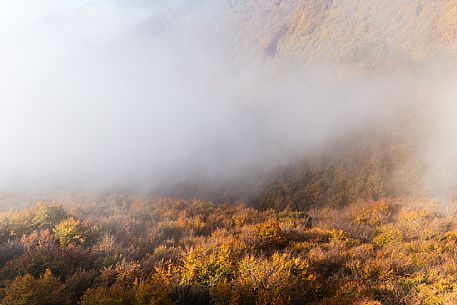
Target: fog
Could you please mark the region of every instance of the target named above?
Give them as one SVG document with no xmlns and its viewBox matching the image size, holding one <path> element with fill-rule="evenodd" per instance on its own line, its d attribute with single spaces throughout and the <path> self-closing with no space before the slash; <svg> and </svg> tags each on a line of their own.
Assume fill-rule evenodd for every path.
<svg viewBox="0 0 457 305">
<path fill-rule="evenodd" d="M 284 164 L 308 154 L 317 152 L 336 139 L 355 133 L 369 126 L 386 124 L 401 111 L 408 108 L 419 77 L 400 71 L 372 73 L 350 73 L 339 65 L 325 60 L 310 60 L 303 67 L 290 60 L 278 61 L 269 54 L 247 53 L 244 41 L 246 29 L 234 23 L 229 3 L 214 1 L 180 1 L 48 0 L 6 0 L 0 2 L 0 191 L 128 188 L 152 190 L 159 185 L 204 179 L 221 183 Z"/>
</svg>

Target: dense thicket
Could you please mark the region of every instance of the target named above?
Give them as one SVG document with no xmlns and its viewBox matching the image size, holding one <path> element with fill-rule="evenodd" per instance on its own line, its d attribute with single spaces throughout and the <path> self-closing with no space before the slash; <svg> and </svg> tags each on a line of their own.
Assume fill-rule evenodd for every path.
<svg viewBox="0 0 457 305">
<path fill-rule="evenodd" d="M 454 210 L 431 201 L 400 198 L 388 200 L 360 201 L 341 209 L 311 209 L 307 213 L 288 211 L 276 212 L 272 210 L 260 211 L 241 205 L 219 205 L 198 200 L 190 201 L 161 199 L 151 200 L 130 199 L 114 195 L 91 204 L 64 206 L 55 203 L 39 204 L 30 208 L 4 215 L 0 223 L 0 266 L 1 304 L 253 304 L 441 304 L 457 302 L 455 251 L 457 247 L 457 220 Z"/>
<path fill-rule="evenodd" d="M 395 138 L 388 136 L 368 133 L 340 143 L 333 144 L 325 153 L 309 157 L 304 160 L 293 163 L 273 173 L 272 177 L 262 190 L 251 202 L 256 208 L 281 210 L 285 209 L 296 210 L 307 210 L 311 208 L 327 207 L 340 208 L 354 202 L 359 199 L 374 200 L 384 197 L 392 197 L 414 193 L 418 193 L 419 189 L 416 184 L 421 180 L 417 170 L 405 170 L 414 157 L 413 151 L 414 145 L 403 138 Z"/>
</svg>

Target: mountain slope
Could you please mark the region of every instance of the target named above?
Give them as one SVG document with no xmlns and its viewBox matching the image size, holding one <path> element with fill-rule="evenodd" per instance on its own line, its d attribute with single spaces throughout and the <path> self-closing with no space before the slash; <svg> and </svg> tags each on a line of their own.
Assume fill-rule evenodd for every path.
<svg viewBox="0 0 457 305">
<path fill-rule="evenodd" d="M 412 1 L 333 1 L 329 0 L 299 1 L 286 0 L 265 3 L 261 1 L 244 1 L 233 7 L 233 17 L 239 28 L 243 29 L 241 46 L 244 52 L 254 49 L 259 53 L 282 60 L 291 58 L 297 61 L 305 62 L 311 60 L 331 61 L 360 68 L 398 68 L 398 66 L 408 66 L 435 59 L 440 54 L 456 56 L 456 33 L 457 1 L 416 0 Z"/>
</svg>

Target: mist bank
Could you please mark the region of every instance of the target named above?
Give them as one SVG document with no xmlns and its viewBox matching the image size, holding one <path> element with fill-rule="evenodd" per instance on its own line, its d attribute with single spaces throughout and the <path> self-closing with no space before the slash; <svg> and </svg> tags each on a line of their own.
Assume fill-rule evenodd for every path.
<svg viewBox="0 0 457 305">
<path fill-rule="evenodd" d="M 269 178 L 264 177 L 278 168 L 332 149 L 332 143 L 355 137 L 367 130 L 389 130 L 391 125 L 402 127 L 398 123 L 414 109 L 430 115 L 430 122 L 415 125 L 421 133 L 424 126 L 431 126 L 424 134 L 422 146 L 413 157 L 424 163 L 423 175 L 430 185 L 437 184 L 438 178 L 450 182 L 446 190 L 451 190 L 454 182 L 452 173 L 438 177 L 429 169 L 436 169 L 435 164 L 456 164 L 457 149 L 452 148 L 457 129 L 436 122 L 453 121 L 452 69 L 442 60 L 452 55 L 429 56 L 411 69 L 407 65 L 389 69 L 367 68 L 324 52 L 298 60 L 296 52 L 288 51 L 280 45 L 294 35 L 292 23 L 303 9 L 285 1 L 270 10 L 251 1 L 235 3 L 173 1 L 169 2 L 73 1 L 62 2 L 41 0 L 32 5 L 25 1 L 5 2 L 0 5 L 3 25 L 0 29 L 1 48 L 0 95 L 1 104 L 0 121 L 0 191 L 5 192 L 107 191 L 113 190 L 192 195 L 219 194 L 227 191 L 229 185 L 243 184 L 246 189 L 258 191 Z M 343 49 L 342 42 L 331 36 L 320 40 L 323 45 L 333 44 L 336 50 Z M 272 33 L 263 44 L 259 29 L 265 32 L 269 27 Z M 208 191 L 198 193 L 193 186 L 205 184 Z M 353 27 L 351 23 L 339 29 L 348 35 Z M 307 18 L 321 28 L 325 22 Z M 284 24 L 283 31 L 276 32 L 277 24 Z M 367 62 L 361 52 L 357 62 Z M 297 38 L 297 48 L 304 43 Z M 27 14 L 19 14 L 26 6 Z M 233 197 L 245 198 L 235 192 Z M 439 153 L 444 146 L 447 154 Z M 373 47 L 386 44 L 381 41 Z M 252 15 L 255 19 L 242 19 Z M 265 11 L 277 13 L 264 15 Z"/>
</svg>

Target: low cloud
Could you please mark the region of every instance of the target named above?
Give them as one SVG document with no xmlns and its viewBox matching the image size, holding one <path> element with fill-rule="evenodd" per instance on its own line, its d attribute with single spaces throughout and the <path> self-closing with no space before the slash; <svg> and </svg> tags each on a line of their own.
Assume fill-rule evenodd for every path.
<svg viewBox="0 0 457 305">
<path fill-rule="evenodd" d="M 4 191 L 27 190 L 132 188 L 151 191 L 158 185 L 196 180 L 200 177 L 222 183 L 260 170 L 271 169 L 319 149 L 334 140 L 374 125 L 386 124 L 410 103 L 417 77 L 399 71 L 380 73 L 354 73 L 331 62 L 313 61 L 302 67 L 286 61 L 279 63 L 268 54 L 263 58 L 240 53 L 241 29 L 234 25 L 230 15 L 237 12 L 215 2 L 201 1 L 192 5 L 186 1 L 173 1 L 162 4 L 157 1 L 61 1 L 41 0 L 33 1 L 3 1 L 0 5 L 0 65 L 0 144 L 0 189 Z"/>
</svg>

